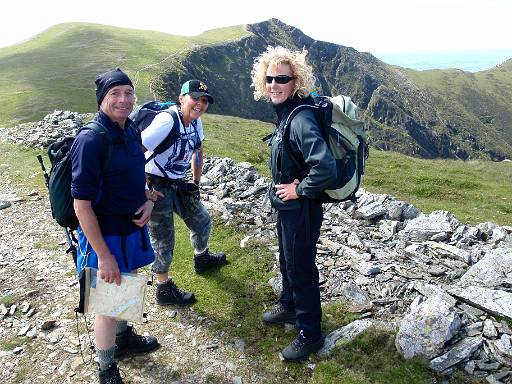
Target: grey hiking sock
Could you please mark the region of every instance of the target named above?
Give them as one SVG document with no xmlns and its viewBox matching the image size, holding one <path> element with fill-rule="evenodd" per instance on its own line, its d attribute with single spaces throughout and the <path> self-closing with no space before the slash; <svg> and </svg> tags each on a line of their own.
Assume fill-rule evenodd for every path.
<svg viewBox="0 0 512 384">
<path fill-rule="evenodd" d="M 115 345 L 110 348 L 111 349 L 103 350 L 98 349 L 97 348 L 96 353 L 98 359 L 99 367 L 100 371 L 104 371 L 108 369 L 114 362 Z"/>
<path fill-rule="evenodd" d="M 123 333 L 127 330 L 127 321 L 123 320 L 119 320 L 117 323 L 116 330 L 116 335 L 119 335 Z"/>
</svg>

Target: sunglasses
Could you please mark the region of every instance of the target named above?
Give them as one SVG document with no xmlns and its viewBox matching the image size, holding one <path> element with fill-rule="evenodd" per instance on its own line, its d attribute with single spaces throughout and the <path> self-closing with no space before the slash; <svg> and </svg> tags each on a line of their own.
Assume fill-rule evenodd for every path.
<svg viewBox="0 0 512 384">
<path fill-rule="evenodd" d="M 279 75 L 277 76 L 266 76 L 266 83 L 271 84 L 274 79 L 276 83 L 281 84 L 286 84 L 292 80 L 296 79 L 296 77 L 293 77 L 285 75 Z"/>
</svg>

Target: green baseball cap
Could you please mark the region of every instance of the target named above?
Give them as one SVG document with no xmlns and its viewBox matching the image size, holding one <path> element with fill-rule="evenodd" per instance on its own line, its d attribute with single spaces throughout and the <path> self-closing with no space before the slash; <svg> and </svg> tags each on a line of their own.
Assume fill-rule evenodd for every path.
<svg viewBox="0 0 512 384">
<path fill-rule="evenodd" d="M 189 94 L 193 97 L 196 98 L 203 96 L 207 96 L 209 103 L 211 104 L 215 103 L 213 97 L 208 93 L 208 89 L 207 85 L 203 82 L 199 80 L 189 80 L 182 85 L 180 95 L 184 95 Z"/>
</svg>

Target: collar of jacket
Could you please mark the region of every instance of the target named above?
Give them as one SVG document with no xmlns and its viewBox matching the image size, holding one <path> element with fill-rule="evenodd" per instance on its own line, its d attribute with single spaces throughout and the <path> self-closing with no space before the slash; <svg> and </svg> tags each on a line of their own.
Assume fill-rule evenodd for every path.
<svg viewBox="0 0 512 384">
<path fill-rule="evenodd" d="M 275 110 L 277 115 L 278 121 L 277 120 L 278 125 L 288 116 L 293 109 L 299 105 L 306 104 L 314 104 L 313 97 L 309 96 L 305 98 L 302 98 L 296 95 L 290 98 L 289 98 L 284 102 L 280 104 L 274 105 Z"/>
</svg>

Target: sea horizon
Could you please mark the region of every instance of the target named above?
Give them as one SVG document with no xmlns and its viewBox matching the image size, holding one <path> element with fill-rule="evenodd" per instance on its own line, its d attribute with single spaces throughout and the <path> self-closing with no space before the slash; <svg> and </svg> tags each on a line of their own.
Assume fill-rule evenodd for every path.
<svg viewBox="0 0 512 384">
<path fill-rule="evenodd" d="M 469 72 L 476 72 L 490 69 L 512 58 L 512 49 L 505 49 L 503 50 L 445 51 L 419 52 L 396 52 L 384 53 L 386 52 L 373 53 L 374 56 L 388 64 L 418 70 L 441 69 L 457 69 Z"/>
</svg>

